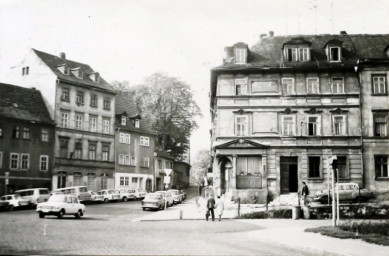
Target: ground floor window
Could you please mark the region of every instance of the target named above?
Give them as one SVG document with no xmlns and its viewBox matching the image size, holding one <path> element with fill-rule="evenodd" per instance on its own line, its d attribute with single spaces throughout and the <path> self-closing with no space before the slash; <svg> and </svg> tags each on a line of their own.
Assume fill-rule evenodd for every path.
<svg viewBox="0 0 389 256">
<path fill-rule="evenodd" d="M 62 188 L 66 187 L 66 185 L 67 173 L 65 172 L 58 172 L 57 188 Z"/>
<path fill-rule="evenodd" d="M 76 173 L 74 173 L 73 176 L 73 182 L 74 186 L 81 186 L 82 184 L 82 174 L 78 172 Z"/>
<path fill-rule="evenodd" d="M 87 184 L 88 190 L 95 190 L 95 185 L 96 175 L 93 173 L 88 173 L 87 176 Z"/>
<path fill-rule="evenodd" d="M 375 166 L 376 178 L 389 178 L 388 167 L 388 156 L 386 155 L 376 155 L 375 158 Z"/>
<path fill-rule="evenodd" d="M 319 178 L 321 177 L 320 172 L 320 166 L 321 158 L 318 156 L 310 156 L 309 158 L 308 156 L 309 166 L 309 178 Z"/>
<path fill-rule="evenodd" d="M 240 156 L 238 157 L 237 158 L 237 175 L 259 175 L 261 172 L 261 157 L 255 156 Z"/>
<path fill-rule="evenodd" d="M 337 156 L 336 165 L 337 170 L 338 168 L 338 178 L 341 179 L 345 179 L 349 178 L 348 168 L 347 163 L 347 157 L 345 156 Z"/>
<path fill-rule="evenodd" d="M 108 188 L 108 175 L 106 174 L 102 174 L 101 177 L 101 189 L 103 190 Z"/>
</svg>

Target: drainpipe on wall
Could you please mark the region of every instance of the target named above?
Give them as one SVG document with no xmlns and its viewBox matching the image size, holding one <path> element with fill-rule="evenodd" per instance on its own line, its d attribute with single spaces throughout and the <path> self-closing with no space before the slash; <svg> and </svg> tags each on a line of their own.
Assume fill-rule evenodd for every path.
<svg viewBox="0 0 389 256">
<path fill-rule="evenodd" d="M 362 84 L 361 79 L 362 81 L 361 74 L 358 69 L 358 66 L 355 67 L 355 71 L 357 74 L 357 76 L 359 84 L 359 92 L 360 118 L 360 130 L 361 148 L 361 157 L 362 183 L 362 187 L 365 188 L 365 178 L 364 163 L 363 154 L 364 150 L 363 143 L 363 119 L 362 114 L 363 116 L 362 106 L 363 104 L 361 94 L 362 96 Z"/>
</svg>

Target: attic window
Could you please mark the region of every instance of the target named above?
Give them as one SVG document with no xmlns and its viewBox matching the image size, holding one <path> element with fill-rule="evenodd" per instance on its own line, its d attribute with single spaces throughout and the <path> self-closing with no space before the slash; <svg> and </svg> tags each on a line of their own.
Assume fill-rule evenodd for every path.
<svg viewBox="0 0 389 256">
<path fill-rule="evenodd" d="M 126 125 L 126 118 L 127 117 L 123 116 L 121 118 L 121 125 Z"/>
<path fill-rule="evenodd" d="M 236 63 L 240 63 L 242 64 L 247 62 L 247 49 L 237 48 L 239 49 L 235 49 L 235 61 Z"/>
<path fill-rule="evenodd" d="M 23 67 L 22 70 L 22 76 L 30 74 L 29 73 L 29 67 L 27 66 L 28 67 Z"/>
<path fill-rule="evenodd" d="M 83 77 L 83 70 L 82 72 L 81 68 L 74 68 L 76 69 L 72 69 L 71 71 L 73 75 L 80 79 L 84 78 Z"/>
<path fill-rule="evenodd" d="M 284 50 L 284 59 L 287 61 L 294 62 L 301 61 L 299 62 L 305 61 L 309 61 L 310 59 L 310 52 L 308 47 L 286 47 Z"/>
<path fill-rule="evenodd" d="M 139 119 L 135 119 L 135 123 L 134 124 L 136 128 L 140 128 L 140 120 Z"/>
<path fill-rule="evenodd" d="M 60 70 L 63 74 L 68 75 L 69 75 L 69 67 L 65 64 L 61 64 L 63 65 L 58 66 L 58 70 Z"/>
<path fill-rule="evenodd" d="M 98 82 L 100 81 L 100 77 L 98 72 L 94 72 L 90 74 L 89 77 L 89 78 L 95 82 L 99 83 Z"/>
<path fill-rule="evenodd" d="M 335 47 L 329 47 L 329 61 L 332 62 L 339 62 L 341 59 L 341 48 L 337 46 L 333 46 Z"/>
</svg>

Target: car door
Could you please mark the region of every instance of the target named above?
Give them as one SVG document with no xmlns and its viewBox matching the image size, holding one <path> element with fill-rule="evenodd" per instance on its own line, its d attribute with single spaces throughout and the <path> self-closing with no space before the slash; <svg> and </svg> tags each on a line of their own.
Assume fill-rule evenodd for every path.
<svg viewBox="0 0 389 256">
<path fill-rule="evenodd" d="M 70 214 L 74 214 L 75 212 L 75 208 L 73 198 L 75 197 L 71 196 L 69 196 L 67 197 L 66 206 L 66 210 L 65 208 L 66 213 Z"/>
</svg>

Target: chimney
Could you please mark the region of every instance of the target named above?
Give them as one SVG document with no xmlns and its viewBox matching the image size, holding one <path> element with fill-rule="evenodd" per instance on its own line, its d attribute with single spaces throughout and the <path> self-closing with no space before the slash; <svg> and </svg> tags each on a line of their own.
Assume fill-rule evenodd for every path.
<svg viewBox="0 0 389 256">
<path fill-rule="evenodd" d="M 67 59 L 66 58 L 66 54 L 64 52 L 60 52 L 59 57 L 63 60 Z"/>
<path fill-rule="evenodd" d="M 340 31 L 340 35 L 347 35 L 347 32 L 345 31 Z"/>
<path fill-rule="evenodd" d="M 260 39 L 262 39 L 268 36 L 266 35 L 268 34 L 260 34 Z"/>
<path fill-rule="evenodd" d="M 274 31 L 269 31 L 269 37 L 272 38 L 274 37 Z"/>
</svg>

